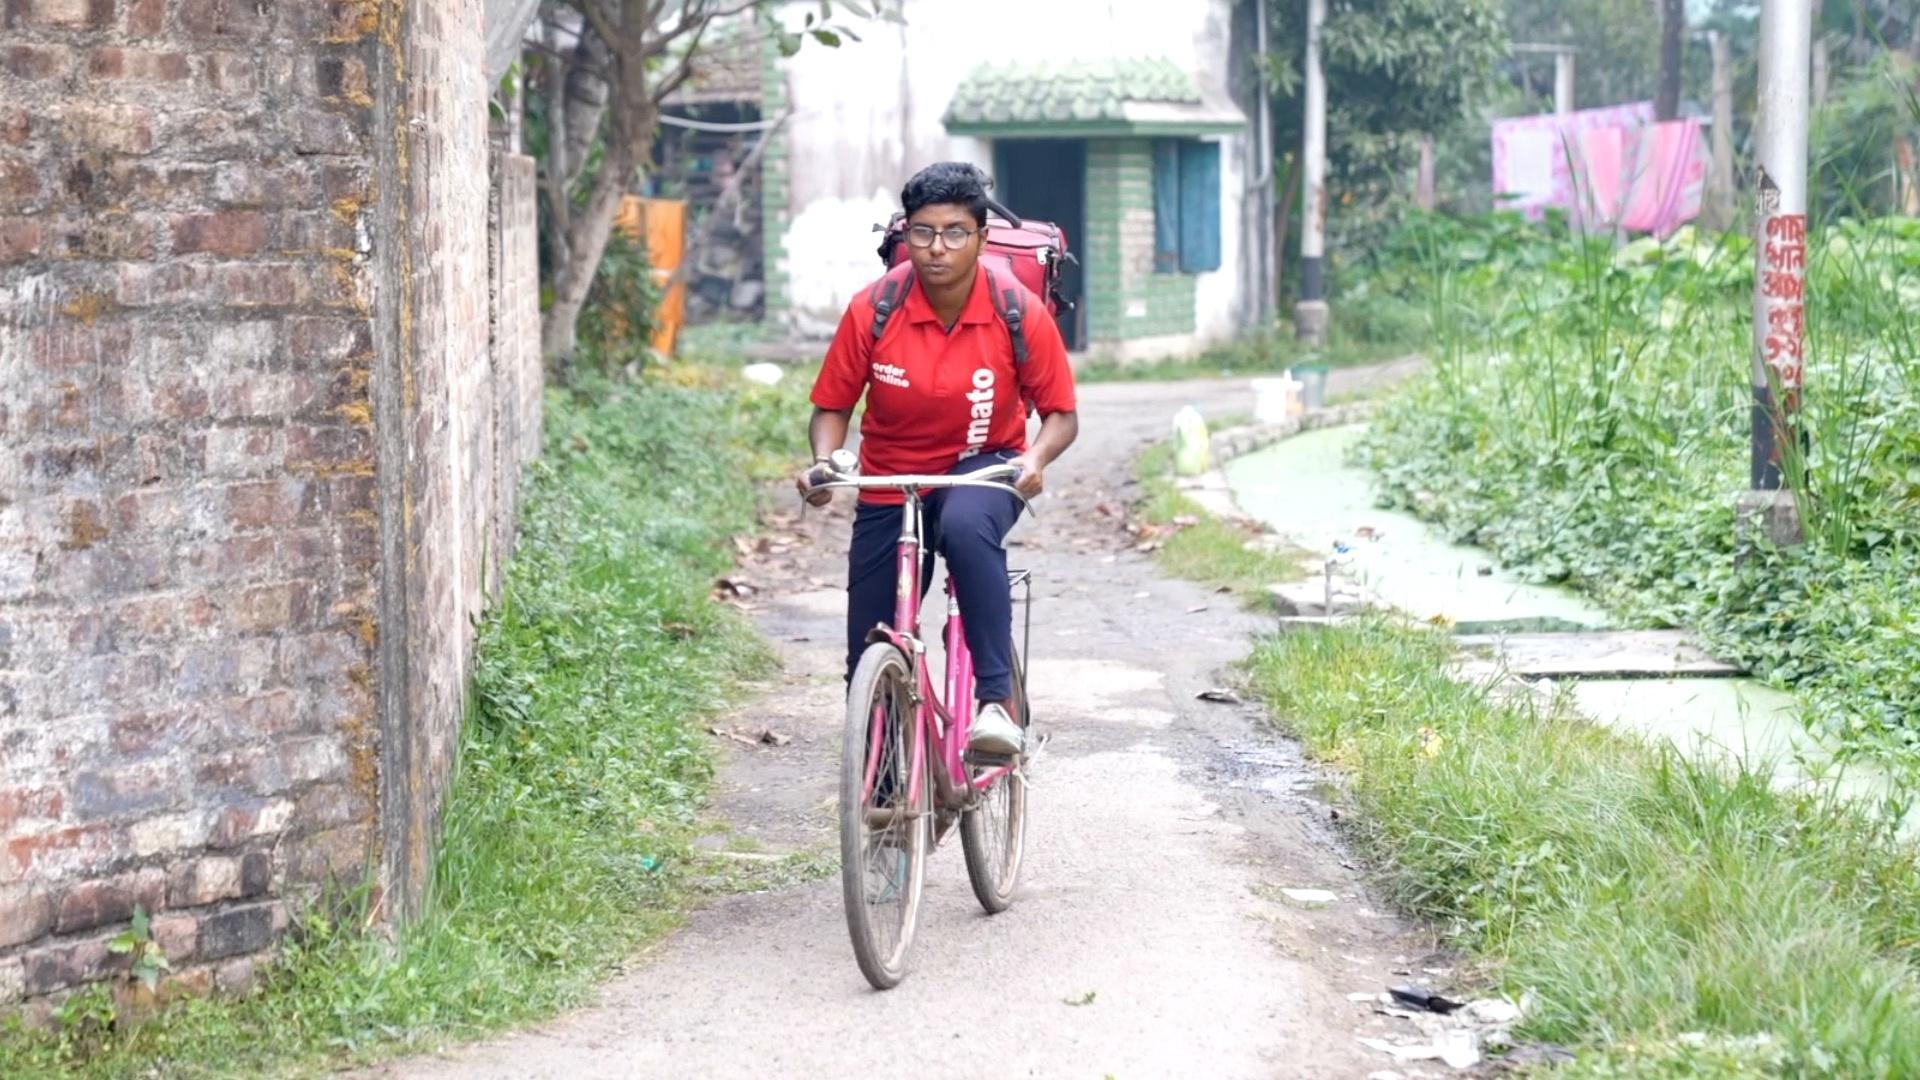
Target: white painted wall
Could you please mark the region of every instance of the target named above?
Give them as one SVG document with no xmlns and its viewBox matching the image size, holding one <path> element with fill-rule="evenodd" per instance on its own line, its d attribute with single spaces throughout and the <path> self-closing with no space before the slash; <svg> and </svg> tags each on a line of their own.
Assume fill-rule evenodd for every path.
<svg viewBox="0 0 1920 1080">
<path fill-rule="evenodd" d="M 898 204 L 898 190 L 917 169 L 936 160 L 967 160 L 992 170 L 991 146 L 986 140 L 948 135 L 941 120 L 960 81 L 980 61 L 1024 62 L 1122 57 L 1163 57 L 1191 72 L 1211 104 L 1229 105 L 1226 64 L 1232 0 L 904 0 L 905 25 L 855 25 L 864 40 L 826 49 L 812 42 L 784 63 L 794 115 L 789 124 L 791 225 L 784 239 L 796 330 L 819 337 L 830 334 L 850 299 L 881 272 L 872 226 L 883 223 Z M 1240 260 L 1246 136 L 1233 135 L 1222 144 L 1222 268 L 1198 277 L 1194 346 L 1235 333 L 1247 298 Z M 793 3 L 781 14 L 795 29 L 814 4 Z"/>
</svg>

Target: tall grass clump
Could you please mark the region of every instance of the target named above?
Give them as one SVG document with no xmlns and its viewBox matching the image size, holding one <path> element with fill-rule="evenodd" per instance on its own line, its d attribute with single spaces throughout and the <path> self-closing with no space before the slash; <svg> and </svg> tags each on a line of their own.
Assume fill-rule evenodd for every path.
<svg viewBox="0 0 1920 1080">
<path fill-rule="evenodd" d="M 1665 242 L 1645 238 L 1622 246 L 1513 221 L 1413 220 L 1384 256 L 1400 265 L 1404 288 L 1428 293 L 1441 357 L 1432 374 L 1382 411 L 1361 453 L 1382 479 L 1385 500 L 1441 523 L 1457 538 L 1485 545 L 1536 580 L 1567 583 L 1597 597 L 1630 625 L 1698 627 L 1715 649 L 1777 682 L 1802 689 L 1811 721 L 1845 736 L 1849 746 L 1920 760 L 1920 429 L 1920 220 L 1846 217 L 1819 224 L 1810 239 L 1804 454 L 1789 452 L 1785 463 L 1807 533 L 1806 545 L 1778 551 L 1736 529 L 1734 500 L 1748 484 L 1753 246 L 1743 234 L 1711 236 L 1686 227 Z"/>
<path fill-rule="evenodd" d="M 1577 1048 L 1577 1062 L 1557 1075 L 1603 1077 L 1920 1076 L 1920 874 L 1913 847 L 1895 838 L 1893 818 L 1835 797 L 1779 794 L 1765 774 L 1723 770 L 1613 735 L 1557 707 L 1507 699 L 1449 676 L 1450 645 L 1442 634 L 1375 623 L 1287 634 L 1260 644 L 1251 662 L 1253 685 L 1311 753 L 1340 767 L 1353 808 L 1354 834 L 1381 867 L 1385 886 L 1411 913 L 1436 922 L 1498 988 L 1532 1004 L 1518 1037 Z"/>
<path fill-rule="evenodd" d="M 741 682 L 764 672 L 771 658 L 743 618 L 711 599 L 712 580 L 730 564 L 731 537 L 755 527 L 755 484 L 802 451 L 804 379 L 776 391 L 751 386 L 730 374 L 669 365 L 651 369 L 643 382 L 586 381 L 548 394 L 545 448 L 526 480 L 518 541 L 501 595 L 480 628 L 470 699 L 425 910 L 392 940 L 365 930 L 364 907 L 351 892 L 305 909 L 258 993 L 245 999 L 184 1002 L 140 1023 L 116 1016 L 101 990 L 74 999 L 55 1031 L 0 1033 L 0 1076 L 255 1076 L 316 1071 L 324 1061 L 357 1060 L 493 1031 L 580 1002 L 598 979 L 673 922 L 684 904 L 689 831 L 713 770 L 699 721 L 735 699 Z"/>
</svg>

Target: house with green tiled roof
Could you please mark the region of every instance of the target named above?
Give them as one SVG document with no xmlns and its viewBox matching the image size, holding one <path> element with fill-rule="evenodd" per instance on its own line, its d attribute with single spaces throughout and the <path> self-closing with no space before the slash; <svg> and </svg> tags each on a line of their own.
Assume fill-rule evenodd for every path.
<svg viewBox="0 0 1920 1080">
<path fill-rule="evenodd" d="M 848 301 L 881 272 L 873 230 L 897 208 L 900 186 L 918 168 L 937 160 L 972 160 L 995 175 L 995 195 L 1019 214 L 1063 226 L 1076 260 L 1065 281 L 1074 306 L 1058 315 L 1063 333 L 1078 354 L 1142 358 L 1190 353 L 1267 320 L 1271 256 L 1271 155 L 1247 119 L 1257 114 L 1253 0 L 905 0 L 902 23 L 865 26 L 861 40 L 781 59 L 769 45 L 763 54 L 760 114 L 779 120 L 762 155 L 761 195 L 767 315 L 809 335 L 830 334 Z"/>
</svg>

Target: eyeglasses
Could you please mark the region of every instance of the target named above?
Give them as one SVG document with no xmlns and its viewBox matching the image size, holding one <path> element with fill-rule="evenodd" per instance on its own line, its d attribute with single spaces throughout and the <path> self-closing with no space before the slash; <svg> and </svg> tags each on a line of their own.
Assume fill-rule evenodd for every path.
<svg viewBox="0 0 1920 1080">
<path fill-rule="evenodd" d="M 956 249 L 965 243 L 976 234 L 976 230 L 969 230 L 957 225 L 938 230 L 926 225 L 914 225 L 907 230 L 907 239 L 911 246 L 922 249 L 931 247 L 937 235 L 948 249 Z"/>
</svg>

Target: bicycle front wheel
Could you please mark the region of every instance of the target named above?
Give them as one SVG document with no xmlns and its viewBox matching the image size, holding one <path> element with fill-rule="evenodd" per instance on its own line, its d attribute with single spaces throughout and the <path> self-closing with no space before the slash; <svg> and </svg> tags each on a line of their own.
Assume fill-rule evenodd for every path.
<svg viewBox="0 0 1920 1080">
<path fill-rule="evenodd" d="M 1027 786 L 1024 767 L 1020 767 L 1001 777 L 982 795 L 979 803 L 964 813 L 960 825 L 963 852 L 969 879 L 978 901 L 989 915 L 1000 913 L 1010 907 L 1024 852 Z M 1017 656 L 1013 673 L 1015 721 L 1028 728 L 1024 672 Z M 986 770 L 975 768 L 976 775 Z"/>
<path fill-rule="evenodd" d="M 929 850 L 930 794 L 925 748 L 919 745 L 911 672 L 901 652 L 890 644 L 875 643 L 862 656 L 851 681 L 844 735 L 840 801 L 843 898 L 850 937 L 860 970 L 876 989 L 890 989 L 903 979 L 917 923 Z"/>
</svg>

